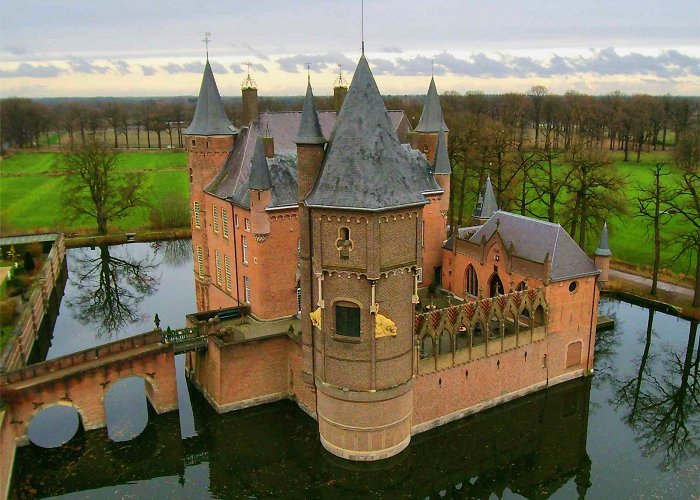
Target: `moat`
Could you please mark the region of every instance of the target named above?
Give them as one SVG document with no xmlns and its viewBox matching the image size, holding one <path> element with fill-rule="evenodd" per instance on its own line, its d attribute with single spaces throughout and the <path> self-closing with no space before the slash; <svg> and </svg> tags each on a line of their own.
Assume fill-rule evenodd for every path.
<svg viewBox="0 0 700 500">
<path fill-rule="evenodd" d="M 72 434 L 79 423 L 75 413 L 45 410 L 29 430 L 33 442 L 51 446 L 70 439 L 65 445 L 48 449 L 32 444 L 17 451 L 12 490 L 15 497 L 119 498 L 331 498 L 469 498 L 478 497 L 635 498 L 641 496 L 688 499 L 700 490 L 700 341 L 696 323 L 604 297 L 600 312 L 616 319 L 616 329 L 598 333 L 594 377 L 572 381 L 415 436 L 408 449 L 392 459 L 373 463 L 352 463 L 334 457 L 321 447 L 316 424 L 290 400 L 220 415 L 185 381 L 183 356 L 176 357 L 180 411 L 157 416 L 148 406 L 141 379 L 125 379 L 110 389 L 107 399 L 107 429 Z M 52 336 L 37 347 L 36 359 L 51 358 L 148 330 L 157 312 L 162 326 L 183 327 L 185 314 L 195 309 L 190 241 L 68 250 L 69 277 Z M 116 314 L 99 314 L 108 309 Z"/>
</svg>

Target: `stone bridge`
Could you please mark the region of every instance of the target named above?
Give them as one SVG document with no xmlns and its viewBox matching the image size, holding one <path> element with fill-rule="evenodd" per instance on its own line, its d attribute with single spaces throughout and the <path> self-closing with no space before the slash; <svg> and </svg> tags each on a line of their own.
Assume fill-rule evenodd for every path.
<svg viewBox="0 0 700 500">
<path fill-rule="evenodd" d="M 0 381 L 0 389 L 4 407 L 5 419 L 9 418 L 9 430 L 18 446 L 28 443 L 27 431 L 32 418 L 45 408 L 58 405 L 74 407 L 80 416 L 83 427 L 87 430 L 104 427 L 106 423 L 104 399 L 111 384 L 128 377 L 139 377 L 145 381 L 147 399 L 158 414 L 178 409 L 178 401 L 174 353 L 174 344 L 162 342 L 162 333 L 157 330 L 58 358 L 28 366 L 2 374 Z"/>
</svg>

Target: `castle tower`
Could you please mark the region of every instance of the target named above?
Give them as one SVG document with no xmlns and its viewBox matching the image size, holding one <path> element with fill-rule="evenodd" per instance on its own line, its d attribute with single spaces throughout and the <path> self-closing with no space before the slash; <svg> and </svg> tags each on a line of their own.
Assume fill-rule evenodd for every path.
<svg viewBox="0 0 700 500">
<path fill-rule="evenodd" d="M 313 189 L 304 202 L 312 222 L 310 236 L 316 307 L 313 313 L 313 350 L 318 419 L 321 442 L 332 454 L 352 460 L 377 460 L 397 454 L 410 443 L 413 403 L 413 377 L 414 369 L 413 322 L 417 267 L 421 264 L 419 237 L 423 207 L 427 202 L 418 184 L 420 166 L 410 160 L 397 137 L 364 54 L 360 59 Z M 309 286 L 302 284 L 302 295 L 310 296 Z"/>
<path fill-rule="evenodd" d="M 259 110 L 259 106 L 257 89 L 257 85 L 250 75 L 250 69 L 248 69 L 248 73 L 241 86 L 242 96 L 242 122 L 244 126 L 250 125 L 258 122 Z"/>
<path fill-rule="evenodd" d="M 499 210 L 495 195 L 489 175 L 486 181 L 483 189 L 478 198 L 476 207 L 473 216 L 473 223 L 476 225 L 483 225 L 493 214 Z"/>
<path fill-rule="evenodd" d="M 339 67 L 339 73 L 338 77 L 334 83 L 333 92 L 334 90 L 334 109 L 336 113 L 339 113 L 341 109 L 348 91 L 348 87 L 346 82 L 342 74 L 341 64 Z"/>
<path fill-rule="evenodd" d="M 594 253 L 594 261 L 597 267 L 602 270 L 598 278 L 599 285 L 601 286 L 608 282 L 609 278 L 609 270 L 612 253 L 609 247 L 607 221 L 603 227 L 599 243 Z"/>
<path fill-rule="evenodd" d="M 438 94 L 436 88 L 434 78 L 431 77 L 429 88 L 425 98 L 423 110 L 418 124 L 415 129 L 411 139 L 411 143 L 412 147 L 424 153 L 431 164 L 434 162 L 437 149 L 438 135 L 441 129 L 447 134 L 449 130 L 445 123 Z"/>
<path fill-rule="evenodd" d="M 272 184 L 268 165 L 265 152 L 265 147 L 262 136 L 258 135 L 251 161 L 251 168 L 248 186 L 250 193 L 251 229 L 257 242 L 262 243 L 266 240 L 270 233 L 270 221 L 266 209 L 270 204 L 272 196 Z"/>
<path fill-rule="evenodd" d="M 313 91 L 309 79 L 298 133 L 295 141 L 297 146 L 297 182 L 299 209 L 300 231 L 299 257 L 300 281 L 300 287 L 302 292 L 301 311 L 301 321 L 303 364 L 303 379 L 308 385 L 313 385 L 314 381 L 313 346 L 311 313 L 316 309 L 315 294 L 315 280 L 311 264 L 311 226 L 310 209 L 304 205 L 304 199 L 313 187 L 323 160 L 326 140 L 322 133 L 314 101 Z"/>
<path fill-rule="evenodd" d="M 208 214 L 204 192 L 205 188 L 221 168 L 232 149 L 237 131 L 228 119 L 208 60 L 207 60 L 197 103 L 192 122 L 184 132 L 188 162 L 189 176 L 189 186 L 194 270 L 197 305 L 198 310 L 207 310 L 209 302 L 208 297 L 208 285 L 210 281 L 208 259 L 207 234 Z"/>
</svg>

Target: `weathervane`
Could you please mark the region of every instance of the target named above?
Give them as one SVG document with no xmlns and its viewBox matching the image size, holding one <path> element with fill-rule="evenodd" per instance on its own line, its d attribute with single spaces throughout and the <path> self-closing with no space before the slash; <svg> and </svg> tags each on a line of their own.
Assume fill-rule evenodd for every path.
<svg viewBox="0 0 700 500">
<path fill-rule="evenodd" d="M 307 79 L 310 84 L 310 63 L 306 62 L 305 65 L 307 69 Z"/>
<path fill-rule="evenodd" d="M 208 61 L 208 48 L 209 42 L 212 40 L 210 39 L 211 33 L 209 32 L 205 32 L 204 34 L 204 38 L 202 41 L 205 43 L 206 57 Z"/>
<path fill-rule="evenodd" d="M 250 69 L 253 63 L 249 62 L 244 63 L 247 67 L 247 75 L 243 82 L 242 83 L 242 89 L 253 89 L 257 88 L 256 82 L 253 80 L 250 74 Z"/>
<path fill-rule="evenodd" d="M 364 39 L 364 0 L 361 0 L 361 47 L 362 55 L 364 55 L 365 46 Z"/>
<path fill-rule="evenodd" d="M 342 64 L 337 64 L 338 70 L 339 70 L 338 77 L 334 83 L 334 87 L 347 87 L 347 85 L 344 78 L 343 79 L 342 70 Z"/>
</svg>

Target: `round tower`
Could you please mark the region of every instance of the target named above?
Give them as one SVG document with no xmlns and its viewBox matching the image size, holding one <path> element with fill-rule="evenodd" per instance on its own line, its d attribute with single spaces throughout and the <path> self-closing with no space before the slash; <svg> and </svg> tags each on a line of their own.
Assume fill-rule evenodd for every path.
<svg viewBox="0 0 700 500">
<path fill-rule="evenodd" d="M 438 137 L 440 130 L 445 133 L 445 141 L 449 130 L 445 123 L 438 94 L 435 83 L 434 78 L 431 78 L 429 88 L 425 98 L 423 110 L 418 124 L 412 134 L 411 139 L 411 146 L 423 153 L 432 165 L 435 161 L 438 144 Z"/>
<path fill-rule="evenodd" d="M 609 247 L 607 222 L 605 222 L 601 234 L 599 243 L 594 253 L 594 262 L 601 271 L 601 273 L 598 278 L 598 283 L 600 287 L 607 283 L 609 279 L 609 270 L 612 253 Z"/>
<path fill-rule="evenodd" d="M 310 216 L 310 243 L 314 302 L 312 335 L 318 423 L 322 445 L 331 453 L 350 460 L 378 460 L 398 454 L 410 443 L 412 421 L 414 357 L 414 298 L 416 291 L 416 270 L 421 263 L 419 236 L 425 199 L 417 182 L 420 167 L 410 160 L 394 131 L 364 54 L 359 63 L 338 118 L 332 141 L 326 149 L 321 167 L 311 191 L 303 202 Z M 312 293 L 302 287 L 302 295 Z"/>
</svg>

